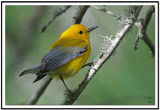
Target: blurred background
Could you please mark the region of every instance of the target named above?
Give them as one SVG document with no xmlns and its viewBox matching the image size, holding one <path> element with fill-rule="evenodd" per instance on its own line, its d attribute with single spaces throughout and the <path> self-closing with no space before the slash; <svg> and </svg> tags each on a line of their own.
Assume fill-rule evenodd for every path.
<svg viewBox="0 0 160 110">
<path fill-rule="evenodd" d="M 19 74 L 24 70 L 39 64 L 41 59 L 49 50 L 50 45 L 56 41 L 67 28 L 71 26 L 74 14 L 78 6 L 73 6 L 64 13 L 56 18 L 52 24 L 48 26 L 45 32 L 41 33 L 40 31 L 41 27 L 48 23 L 52 18 L 53 14 L 59 9 L 63 8 L 65 6 L 45 6 L 9 5 L 6 6 L 5 21 L 6 30 L 5 45 L 6 46 L 5 51 L 5 78 L 5 93 L 6 91 L 5 101 L 6 105 L 22 105 L 26 103 L 31 96 L 41 84 L 43 80 L 36 83 L 32 83 L 36 77 L 35 75 L 31 74 L 26 75 L 22 77 L 19 77 Z M 115 54 L 105 63 L 85 89 L 78 99 L 74 104 L 79 105 L 153 105 L 155 98 L 155 59 L 151 55 L 150 50 L 142 40 L 139 41 L 137 51 L 134 50 L 134 44 L 138 31 L 137 27 L 133 26 L 132 30 L 127 35 L 122 41 L 120 45 L 116 50 Z M 82 20 L 81 24 L 85 25 L 86 27 L 99 26 L 96 30 L 91 33 L 91 38 L 92 53 L 90 59 L 87 61 L 89 62 L 93 61 L 97 56 L 100 51 L 103 40 L 102 35 L 110 36 L 112 35 L 114 36 L 119 29 L 119 22 L 114 18 L 106 13 L 102 12 L 90 7 L 85 14 Z M 61 104 L 65 96 L 64 95 L 65 88 L 62 82 L 60 81 L 53 80 L 48 87 L 40 99 L 36 104 L 44 105 L 53 104 Z M 80 72 L 72 78 L 65 81 L 69 88 L 72 90 L 78 87 L 78 86 L 84 78 L 89 68 L 90 67 L 85 68 L 80 70 Z M 154 13 L 148 27 L 147 32 L 151 39 L 154 44 L 155 42 L 155 16 Z M 102 6 L 109 10 L 118 14 L 123 15 L 125 11 L 130 6 Z M 144 6 L 139 16 L 140 17 L 144 17 L 146 10 L 148 6 Z"/>
</svg>

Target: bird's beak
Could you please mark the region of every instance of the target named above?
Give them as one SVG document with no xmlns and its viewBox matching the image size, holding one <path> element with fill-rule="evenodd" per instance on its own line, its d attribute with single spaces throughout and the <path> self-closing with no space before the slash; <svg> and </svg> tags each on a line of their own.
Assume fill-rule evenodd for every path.
<svg viewBox="0 0 160 110">
<path fill-rule="evenodd" d="M 87 33 L 90 32 L 99 27 L 100 26 L 93 26 L 95 27 L 88 28 Z"/>
</svg>

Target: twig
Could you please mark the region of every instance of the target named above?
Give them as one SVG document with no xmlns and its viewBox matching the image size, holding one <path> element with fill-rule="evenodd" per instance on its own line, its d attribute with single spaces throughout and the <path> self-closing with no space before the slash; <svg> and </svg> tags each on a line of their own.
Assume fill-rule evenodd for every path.
<svg viewBox="0 0 160 110">
<path fill-rule="evenodd" d="M 152 56 L 155 56 L 155 49 L 154 45 L 150 39 L 150 38 L 147 33 L 146 31 L 150 20 L 151 20 L 152 14 L 153 14 L 155 10 L 154 6 L 150 6 L 147 10 L 144 18 L 141 18 L 140 23 L 135 23 L 135 24 L 139 29 L 139 31 L 135 41 L 135 48 L 134 46 L 135 50 L 137 49 L 137 45 L 139 41 L 139 39 L 142 39 L 146 44 L 148 46 L 152 53 Z"/>
<path fill-rule="evenodd" d="M 50 83 L 52 79 L 51 77 L 47 76 L 46 80 L 44 80 L 43 85 L 42 83 L 39 87 L 31 97 L 27 103 L 28 104 L 33 104 L 31 105 L 35 104 L 36 104 L 36 103 L 39 99 L 47 87 Z M 75 14 L 75 19 L 73 21 L 74 24 L 80 23 L 84 15 L 88 8 L 88 6 L 79 6 Z"/>
<path fill-rule="evenodd" d="M 121 19 L 121 16 L 117 14 L 115 14 L 115 13 L 110 11 L 105 8 L 100 8 L 96 6 L 91 6 L 93 5 L 89 6 L 98 10 L 106 13 L 114 17 L 119 20 Z"/>
<path fill-rule="evenodd" d="M 60 16 L 60 15 L 68 10 L 71 6 L 65 6 L 64 9 L 60 9 L 55 12 L 52 18 L 48 23 L 48 24 L 45 25 L 41 27 L 41 32 L 44 32 L 49 25 L 54 21 L 56 17 Z"/>
<path fill-rule="evenodd" d="M 28 105 L 32 105 L 36 104 L 36 103 L 44 92 L 45 90 L 48 86 L 52 80 L 54 78 L 52 78 L 48 76 L 47 75 L 45 79 L 41 85 L 40 87 L 39 85 L 39 87 L 36 91 L 31 97 L 28 101 L 27 104 Z"/>
<path fill-rule="evenodd" d="M 112 42 L 110 46 L 106 51 L 104 54 L 103 52 L 101 56 L 100 54 L 100 58 L 94 65 L 94 69 L 90 69 L 85 78 L 76 90 L 72 93 L 68 93 L 66 98 L 64 102 L 65 105 L 69 105 L 74 103 L 75 101 L 83 91 L 88 84 L 94 76 L 96 73 L 109 58 L 115 50 L 120 43 L 121 41 L 124 37 L 129 31 L 132 27 L 136 20 L 139 14 L 142 7 L 143 6 L 133 6 L 132 9 L 132 13 L 130 13 L 130 15 L 126 21 L 123 26 L 121 30 L 120 28 L 120 32 L 119 30 L 118 32 L 115 36 L 115 38 Z"/>
</svg>

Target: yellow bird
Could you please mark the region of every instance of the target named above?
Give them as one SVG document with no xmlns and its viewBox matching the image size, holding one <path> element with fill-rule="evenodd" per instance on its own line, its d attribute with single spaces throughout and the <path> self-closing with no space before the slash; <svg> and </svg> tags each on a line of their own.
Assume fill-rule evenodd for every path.
<svg viewBox="0 0 160 110">
<path fill-rule="evenodd" d="M 63 32 L 61 36 L 55 43 L 51 45 L 50 50 L 42 59 L 40 64 L 34 67 L 28 69 L 22 72 L 19 76 L 26 75 L 24 74 L 32 73 L 37 75 L 37 77 L 34 81 L 34 82 L 38 81 L 47 75 L 48 75 L 54 78 L 60 78 L 64 84 L 67 89 L 68 89 L 63 79 L 65 79 L 73 76 L 78 73 L 78 72 L 84 65 L 90 56 L 91 52 L 90 37 L 90 32 L 98 27 L 99 26 L 95 26 L 90 28 L 86 28 L 84 25 L 80 24 L 76 24 L 72 26 L 64 32 Z"/>
</svg>

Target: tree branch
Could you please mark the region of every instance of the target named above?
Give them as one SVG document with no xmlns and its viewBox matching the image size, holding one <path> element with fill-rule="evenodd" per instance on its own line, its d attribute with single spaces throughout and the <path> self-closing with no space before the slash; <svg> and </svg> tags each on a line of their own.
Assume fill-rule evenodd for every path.
<svg viewBox="0 0 160 110">
<path fill-rule="evenodd" d="M 85 13 L 89 7 L 90 6 L 78 6 L 77 10 L 74 16 L 73 15 L 73 19 L 72 24 L 80 24 Z"/>
<path fill-rule="evenodd" d="M 27 104 L 32 104 L 30 105 L 36 104 L 36 103 L 42 95 L 47 87 L 50 83 L 52 79 L 51 77 L 47 76 L 46 80 L 44 80 L 44 81 L 35 92 L 28 101 Z M 80 23 L 83 17 L 89 6 L 79 6 L 77 9 L 76 14 L 75 12 L 74 18 L 72 23 L 75 24 Z"/>
<path fill-rule="evenodd" d="M 36 104 L 39 99 L 44 92 L 45 90 L 48 86 L 52 80 L 54 78 L 52 78 L 48 76 L 46 76 L 46 77 L 42 84 L 41 83 L 41 87 L 40 85 L 35 92 L 28 101 L 27 104 L 28 105 L 32 105 Z"/>
<path fill-rule="evenodd" d="M 119 30 L 115 36 L 115 38 L 111 43 L 107 49 L 101 54 L 98 61 L 93 65 L 94 69 L 90 69 L 85 78 L 81 83 L 77 89 L 72 93 L 67 93 L 66 98 L 64 102 L 65 105 L 69 105 L 74 103 L 77 99 L 79 96 L 83 91 L 94 76 L 97 72 L 102 66 L 109 58 L 118 46 L 119 45 L 121 41 L 124 37 L 129 31 L 132 27 L 135 22 L 136 21 L 142 7 L 143 6 L 131 6 L 130 11 L 129 9 L 129 14 L 127 15 L 130 15 L 123 18 L 127 18 L 123 24 L 123 25 L 122 29 Z"/>
<path fill-rule="evenodd" d="M 110 15 L 119 20 L 121 19 L 121 16 L 117 14 L 115 14 L 115 13 L 110 11 L 105 8 L 101 8 L 94 6 L 91 5 L 90 7 L 94 8 L 98 10 L 106 13 Z"/>
<path fill-rule="evenodd" d="M 41 27 L 41 32 L 44 32 L 49 25 L 54 21 L 56 17 L 60 16 L 60 15 L 68 10 L 71 6 L 66 6 L 62 9 L 60 9 L 55 12 L 52 18 L 48 23 L 48 24 L 45 25 Z"/>
<path fill-rule="evenodd" d="M 151 40 L 146 31 L 150 20 L 151 20 L 152 14 L 153 14 L 155 10 L 154 6 L 150 6 L 147 10 L 144 18 L 141 18 L 141 19 L 140 23 L 135 23 L 135 24 L 139 29 L 139 31 L 135 41 L 135 48 L 134 46 L 135 50 L 137 49 L 137 45 L 139 41 L 139 39 L 142 39 L 146 44 L 149 48 L 152 53 L 152 56 L 155 56 L 155 49 L 154 45 Z"/>
</svg>

